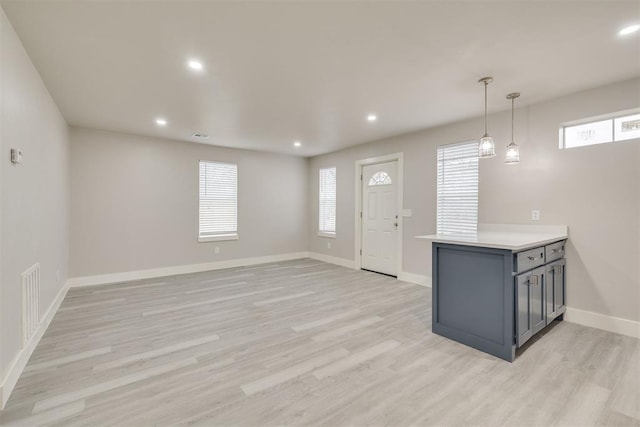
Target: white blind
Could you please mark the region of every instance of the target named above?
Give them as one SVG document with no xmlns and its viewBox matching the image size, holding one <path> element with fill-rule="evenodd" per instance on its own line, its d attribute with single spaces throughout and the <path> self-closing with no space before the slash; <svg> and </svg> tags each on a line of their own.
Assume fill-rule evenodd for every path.
<svg viewBox="0 0 640 427">
<path fill-rule="evenodd" d="M 471 234 L 477 232 L 478 210 L 478 141 L 439 146 L 437 150 L 437 234 Z"/>
<path fill-rule="evenodd" d="M 200 161 L 199 166 L 199 233 L 200 237 L 211 236 L 237 234 L 237 165 L 233 164 L 205 161 Z"/>
<path fill-rule="evenodd" d="M 320 169 L 319 174 L 319 232 L 335 233 L 336 229 L 336 167 Z"/>
</svg>

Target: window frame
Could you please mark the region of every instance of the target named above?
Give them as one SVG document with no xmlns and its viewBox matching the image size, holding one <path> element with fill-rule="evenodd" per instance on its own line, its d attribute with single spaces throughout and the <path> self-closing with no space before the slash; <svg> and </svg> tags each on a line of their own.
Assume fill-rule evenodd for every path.
<svg viewBox="0 0 640 427">
<path fill-rule="evenodd" d="M 198 160 L 198 226 L 197 241 L 201 243 L 207 242 L 239 240 L 238 227 L 238 163 L 209 160 Z M 202 203 L 200 182 L 201 176 L 201 168 L 203 164 L 218 164 L 228 166 L 235 166 L 235 231 L 227 231 L 216 234 L 202 234 L 201 221 L 201 215 Z"/>
<path fill-rule="evenodd" d="M 319 180 L 318 185 L 318 213 L 317 234 L 319 237 L 336 238 L 337 232 L 337 166 L 331 166 L 329 167 L 323 167 L 319 168 L 318 177 Z M 334 231 L 322 230 L 323 195 L 322 187 L 323 185 L 322 173 L 327 170 L 333 170 L 334 172 L 333 204 L 333 215 Z"/>
<path fill-rule="evenodd" d="M 567 149 L 582 148 L 590 146 L 607 144 L 628 141 L 632 141 L 637 138 L 618 139 L 616 131 L 616 120 L 630 116 L 640 114 L 640 107 L 636 108 L 590 117 L 572 121 L 561 123 L 559 129 L 559 149 L 563 150 Z M 605 141 L 589 144 L 566 147 L 566 129 L 578 126 L 598 123 L 600 122 L 610 122 L 611 126 L 611 137 Z"/>
</svg>

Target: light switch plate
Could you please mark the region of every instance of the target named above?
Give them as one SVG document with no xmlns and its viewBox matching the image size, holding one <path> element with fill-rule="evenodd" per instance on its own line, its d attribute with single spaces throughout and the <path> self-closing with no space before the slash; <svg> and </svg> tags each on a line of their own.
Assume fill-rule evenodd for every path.
<svg viewBox="0 0 640 427">
<path fill-rule="evenodd" d="M 22 151 L 19 149 L 13 148 L 10 150 L 11 154 L 11 162 L 15 164 L 20 164 L 22 161 Z"/>
<path fill-rule="evenodd" d="M 402 214 L 403 217 L 411 217 L 412 215 L 412 210 L 410 209 L 403 209 Z"/>
<path fill-rule="evenodd" d="M 534 221 L 539 221 L 540 219 L 540 211 L 536 209 L 533 209 L 531 215 L 531 219 Z"/>
</svg>

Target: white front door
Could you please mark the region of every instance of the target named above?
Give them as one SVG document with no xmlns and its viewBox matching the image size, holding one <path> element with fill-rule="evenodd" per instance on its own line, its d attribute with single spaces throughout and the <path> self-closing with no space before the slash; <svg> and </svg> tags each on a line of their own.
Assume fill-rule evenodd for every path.
<svg viewBox="0 0 640 427">
<path fill-rule="evenodd" d="M 397 276 L 397 236 L 398 230 L 397 193 L 397 161 L 364 166 L 362 174 L 362 252 L 361 265 L 363 269 Z"/>
</svg>

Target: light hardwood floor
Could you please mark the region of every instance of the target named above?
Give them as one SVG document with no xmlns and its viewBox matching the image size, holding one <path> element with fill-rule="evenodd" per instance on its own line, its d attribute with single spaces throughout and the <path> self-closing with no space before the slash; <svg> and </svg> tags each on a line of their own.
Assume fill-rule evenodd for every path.
<svg viewBox="0 0 640 427">
<path fill-rule="evenodd" d="M 250 426 L 281 425 L 483 425 L 492 426 L 505 425 L 609 425 L 640 426 L 640 340 L 559 321 L 524 350 L 511 364 L 431 333 L 431 289 L 368 272 L 352 270 L 308 259 L 295 261 L 120 284 L 71 290 L 33 355 L 0 419 L 4 425 L 99 425 L 132 426 L 184 424 Z"/>
</svg>

